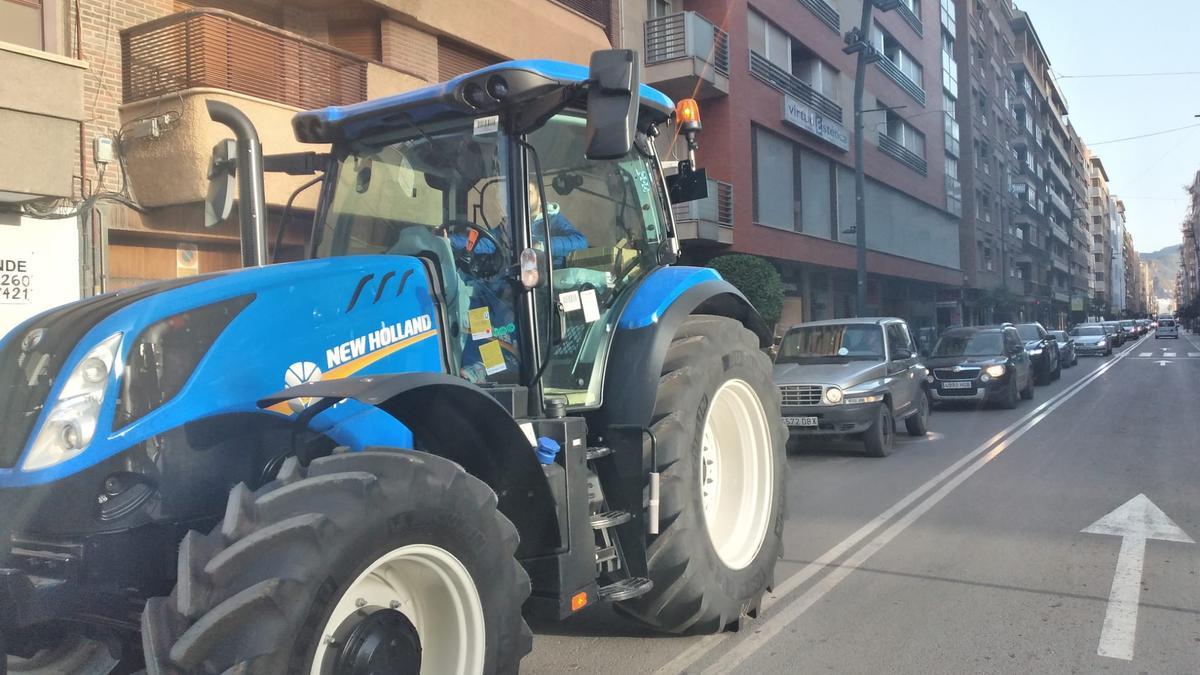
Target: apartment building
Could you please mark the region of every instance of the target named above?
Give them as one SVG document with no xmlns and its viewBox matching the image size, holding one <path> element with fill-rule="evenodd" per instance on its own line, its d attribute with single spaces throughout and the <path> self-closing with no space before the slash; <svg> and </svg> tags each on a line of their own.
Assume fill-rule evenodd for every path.
<svg viewBox="0 0 1200 675">
<path fill-rule="evenodd" d="M 298 110 L 359 101 L 424 86 L 503 59 L 541 57 L 586 63 L 592 51 L 610 47 L 615 5 L 609 0 L 302 0 L 0 0 L 0 69 L 9 85 L 0 89 L 0 208 L 0 257 L 18 256 L 34 269 L 29 302 L 0 305 L 0 333 L 35 311 L 89 294 L 118 289 L 148 281 L 237 267 L 240 260 L 235 221 L 204 229 L 203 209 L 210 149 L 230 132 L 208 120 L 204 105 L 209 98 L 229 102 L 246 112 L 257 125 L 266 153 L 319 149 L 294 142 L 289 121 Z M 308 178 L 269 174 L 265 182 L 272 242 L 289 195 Z M 303 227 L 289 227 L 276 254 L 280 260 L 297 257 L 303 248 Z M 311 216 L 317 189 L 300 194 L 294 205 L 298 221 Z"/>
<path fill-rule="evenodd" d="M 700 153 L 711 180 L 709 202 L 677 207 L 687 259 L 699 263 L 726 252 L 745 252 L 770 258 L 780 270 L 788 293 L 782 324 L 851 315 L 855 310 L 855 200 L 852 147 L 852 96 L 856 57 L 843 52 L 843 34 L 857 24 L 862 4 L 856 0 L 650 0 L 644 16 L 635 2 L 622 3 L 619 43 L 645 51 L 645 81 L 675 96 L 698 95 L 704 127 Z M 869 40 L 882 58 L 867 66 L 864 110 L 868 264 L 867 313 L 903 315 L 919 327 L 960 323 L 963 274 L 960 266 L 958 189 L 948 190 L 947 161 L 958 156 L 958 147 L 946 148 L 941 30 L 946 19 L 937 0 L 904 0 L 896 11 L 875 12 Z"/>
<path fill-rule="evenodd" d="M 1095 314 L 1104 314 L 1113 299 L 1111 268 L 1114 252 L 1111 236 L 1112 228 L 1112 218 L 1110 204 L 1109 177 L 1100 157 L 1089 153 L 1088 160 L 1090 171 L 1088 194 L 1088 216 L 1092 243 L 1091 252 L 1093 258 L 1092 293 Z"/>
<path fill-rule="evenodd" d="M 1113 316 L 1122 316 L 1128 308 L 1128 298 L 1125 239 L 1127 234 L 1125 224 L 1125 210 L 1123 202 L 1115 195 L 1110 194 L 1109 203 L 1110 240 L 1113 252 L 1110 265 L 1111 291 L 1112 295 L 1110 305 Z"/>
</svg>

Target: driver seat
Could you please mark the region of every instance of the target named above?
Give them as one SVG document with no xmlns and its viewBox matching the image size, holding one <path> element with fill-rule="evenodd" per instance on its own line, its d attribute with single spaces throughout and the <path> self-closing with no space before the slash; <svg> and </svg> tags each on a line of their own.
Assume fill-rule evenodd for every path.
<svg viewBox="0 0 1200 675">
<path fill-rule="evenodd" d="M 461 324 L 467 315 L 472 291 L 463 281 L 457 271 L 453 249 L 448 240 L 435 234 L 427 227 L 416 226 L 402 229 L 395 244 L 389 249 L 388 254 L 415 255 L 424 252 L 432 256 L 436 262 L 442 278 L 447 309 L 452 329 L 447 339 L 456 333 L 464 344 L 468 333 Z M 453 368 L 452 372 L 457 372 L 461 364 L 452 364 Z M 462 350 L 452 350 L 457 355 Z"/>
</svg>

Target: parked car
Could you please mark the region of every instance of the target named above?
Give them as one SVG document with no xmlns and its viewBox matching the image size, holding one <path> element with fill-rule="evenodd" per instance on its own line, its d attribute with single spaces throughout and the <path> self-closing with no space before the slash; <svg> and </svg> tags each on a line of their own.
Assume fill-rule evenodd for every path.
<svg viewBox="0 0 1200 675">
<path fill-rule="evenodd" d="M 1059 358 L 1057 342 L 1039 322 L 1018 324 L 1014 326 L 1023 341 L 1033 363 L 1036 384 L 1045 385 L 1061 377 L 1061 364 Z"/>
<path fill-rule="evenodd" d="M 1110 340 L 1114 341 L 1113 347 L 1122 347 L 1129 338 L 1128 334 L 1121 325 L 1119 321 L 1105 321 L 1100 324 L 1110 331 L 1111 336 Z"/>
<path fill-rule="evenodd" d="M 1074 341 L 1075 354 L 1089 354 L 1111 356 L 1113 352 L 1113 344 L 1109 332 L 1104 325 L 1097 324 L 1084 324 L 1074 327 L 1070 333 Z"/>
<path fill-rule="evenodd" d="M 1144 335 L 1148 334 L 1152 329 L 1152 322 L 1148 319 L 1140 319 L 1135 321 L 1141 327 L 1141 334 Z"/>
<path fill-rule="evenodd" d="M 1121 320 L 1119 323 L 1129 334 L 1131 338 L 1135 339 L 1141 336 L 1142 332 L 1140 327 L 1135 320 Z"/>
<path fill-rule="evenodd" d="M 1171 318 L 1159 319 L 1155 334 L 1155 339 L 1165 338 L 1167 337 L 1179 339 L 1179 327 L 1177 322 Z"/>
<path fill-rule="evenodd" d="M 1052 330 L 1048 333 L 1056 340 L 1058 348 L 1060 367 L 1064 368 L 1073 366 L 1077 364 L 1076 344 L 1074 340 L 1066 331 L 1058 330 Z"/>
<path fill-rule="evenodd" d="M 920 359 L 906 323 L 898 318 L 858 318 L 810 322 L 791 327 L 784 336 L 775 360 L 774 379 L 780 391 L 783 418 L 793 438 L 839 435 L 861 435 L 868 455 L 879 457 L 891 453 L 897 424 L 903 419 L 908 434 L 922 437 L 928 430 L 929 400 L 925 391 L 926 368 Z"/>
<path fill-rule="evenodd" d="M 935 404 L 969 401 L 980 402 L 996 402 L 1007 408 L 1015 408 L 1019 398 L 1030 399 L 1034 396 L 1034 378 L 1032 360 L 1016 328 L 1008 325 L 955 328 L 945 332 L 926 361 L 930 374 L 927 379 L 930 396 Z"/>
</svg>

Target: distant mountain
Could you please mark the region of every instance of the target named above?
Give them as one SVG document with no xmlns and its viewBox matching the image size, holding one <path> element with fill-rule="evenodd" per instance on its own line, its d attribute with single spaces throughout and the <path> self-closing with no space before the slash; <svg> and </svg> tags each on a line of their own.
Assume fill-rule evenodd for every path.
<svg viewBox="0 0 1200 675">
<path fill-rule="evenodd" d="M 1173 297 L 1175 286 L 1175 279 L 1180 263 L 1180 253 L 1181 245 L 1177 244 L 1153 252 L 1139 253 L 1141 260 L 1149 264 L 1155 287 L 1154 293 L 1156 298 L 1169 298 Z"/>
</svg>

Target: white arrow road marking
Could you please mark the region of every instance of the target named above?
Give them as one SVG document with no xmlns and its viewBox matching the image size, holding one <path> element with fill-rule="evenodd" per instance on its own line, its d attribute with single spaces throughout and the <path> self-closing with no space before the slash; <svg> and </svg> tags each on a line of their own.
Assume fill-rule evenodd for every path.
<svg viewBox="0 0 1200 675">
<path fill-rule="evenodd" d="M 1157 363 L 1158 365 L 1163 366 L 1167 365 L 1167 364 L 1171 362 L 1163 360 L 1158 360 Z"/>
<path fill-rule="evenodd" d="M 1101 656 L 1126 660 L 1132 660 L 1133 656 L 1145 552 L 1147 540 L 1154 539 L 1184 543 L 1196 543 L 1143 494 L 1139 494 L 1083 530 L 1084 533 L 1118 536 L 1122 539 L 1097 653 Z"/>
</svg>

